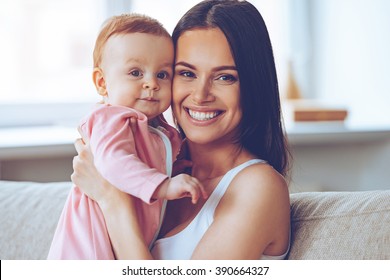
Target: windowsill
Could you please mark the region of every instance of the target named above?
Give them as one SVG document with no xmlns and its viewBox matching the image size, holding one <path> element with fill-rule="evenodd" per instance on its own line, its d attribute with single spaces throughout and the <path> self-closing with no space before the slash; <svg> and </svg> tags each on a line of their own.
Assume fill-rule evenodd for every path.
<svg viewBox="0 0 390 280">
<path fill-rule="evenodd" d="M 76 128 L 64 126 L 39 126 L 37 127 L 27 127 L 5 128 L 0 128 L 0 160 L 8 160 L 25 158 L 45 158 L 63 156 L 72 156 L 76 154 L 74 146 L 74 142 L 76 138 L 80 137 Z M 390 140 L 390 126 L 366 127 L 351 126 L 341 123 L 316 123 L 295 123 L 287 126 L 287 132 L 290 146 L 322 145 L 330 145 L 339 144 L 368 142 L 386 140 Z"/>
<path fill-rule="evenodd" d="M 63 156 L 71 156 L 76 154 L 76 152 L 73 144 L 76 138 L 80 137 L 76 128 L 63 126 L 34 126 L 30 127 L 2 128 L 0 130 L 0 160 L 5 160 L 25 158 L 41 158 Z"/>
<path fill-rule="evenodd" d="M 303 122 L 301 123 L 292 123 L 286 127 L 289 142 L 292 146 L 315 145 L 329 145 L 351 143 L 360 143 L 377 141 L 388 140 L 390 139 L 390 125 L 353 125 L 346 122 Z"/>
</svg>

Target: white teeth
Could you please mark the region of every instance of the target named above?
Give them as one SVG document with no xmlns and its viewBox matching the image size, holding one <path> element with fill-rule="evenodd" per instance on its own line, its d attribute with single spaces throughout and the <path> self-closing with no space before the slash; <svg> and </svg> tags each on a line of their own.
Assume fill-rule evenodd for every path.
<svg viewBox="0 0 390 280">
<path fill-rule="evenodd" d="M 193 111 L 189 109 L 188 111 L 191 117 L 194 119 L 201 121 L 206 121 L 214 118 L 220 113 L 216 112 L 203 112 Z"/>
</svg>

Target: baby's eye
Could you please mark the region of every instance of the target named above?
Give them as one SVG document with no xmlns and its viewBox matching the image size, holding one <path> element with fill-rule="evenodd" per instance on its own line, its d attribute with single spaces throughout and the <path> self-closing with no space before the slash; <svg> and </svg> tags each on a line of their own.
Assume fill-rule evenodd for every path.
<svg viewBox="0 0 390 280">
<path fill-rule="evenodd" d="M 169 77 L 169 73 L 164 71 L 163 72 L 159 72 L 157 75 L 157 78 L 160 79 L 168 79 Z"/>
<path fill-rule="evenodd" d="M 129 74 L 133 76 L 138 77 L 142 75 L 141 71 L 137 70 L 131 70 Z"/>
</svg>

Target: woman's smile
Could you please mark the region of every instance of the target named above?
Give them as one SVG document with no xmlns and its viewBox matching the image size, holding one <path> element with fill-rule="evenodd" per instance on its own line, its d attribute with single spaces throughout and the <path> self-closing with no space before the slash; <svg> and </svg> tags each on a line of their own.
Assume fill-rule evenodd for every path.
<svg viewBox="0 0 390 280">
<path fill-rule="evenodd" d="M 188 114 L 191 118 L 197 121 L 207 121 L 212 120 L 219 116 L 219 115 L 223 113 L 223 111 L 219 110 L 212 111 L 208 111 L 192 109 L 184 107 L 184 109 Z"/>
</svg>

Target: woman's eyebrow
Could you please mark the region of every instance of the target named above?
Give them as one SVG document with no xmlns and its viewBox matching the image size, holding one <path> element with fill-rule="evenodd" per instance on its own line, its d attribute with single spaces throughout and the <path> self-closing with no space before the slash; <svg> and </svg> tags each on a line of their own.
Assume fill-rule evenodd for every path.
<svg viewBox="0 0 390 280">
<path fill-rule="evenodd" d="M 175 66 L 182 66 L 187 67 L 191 69 L 194 69 L 195 71 L 196 67 L 186 62 L 180 61 L 174 64 L 176 65 L 173 66 L 177 67 Z"/>
<path fill-rule="evenodd" d="M 224 66 L 220 66 L 213 68 L 213 71 L 231 70 L 237 71 L 237 70 L 236 66 L 232 65 L 226 65 Z"/>
<path fill-rule="evenodd" d="M 237 69 L 235 65 L 221 65 L 223 66 L 219 66 L 212 68 L 212 72 L 213 71 L 232 70 L 237 71 Z M 175 66 L 182 66 L 195 70 L 196 68 L 195 66 L 186 62 L 180 61 L 176 63 Z"/>
</svg>

